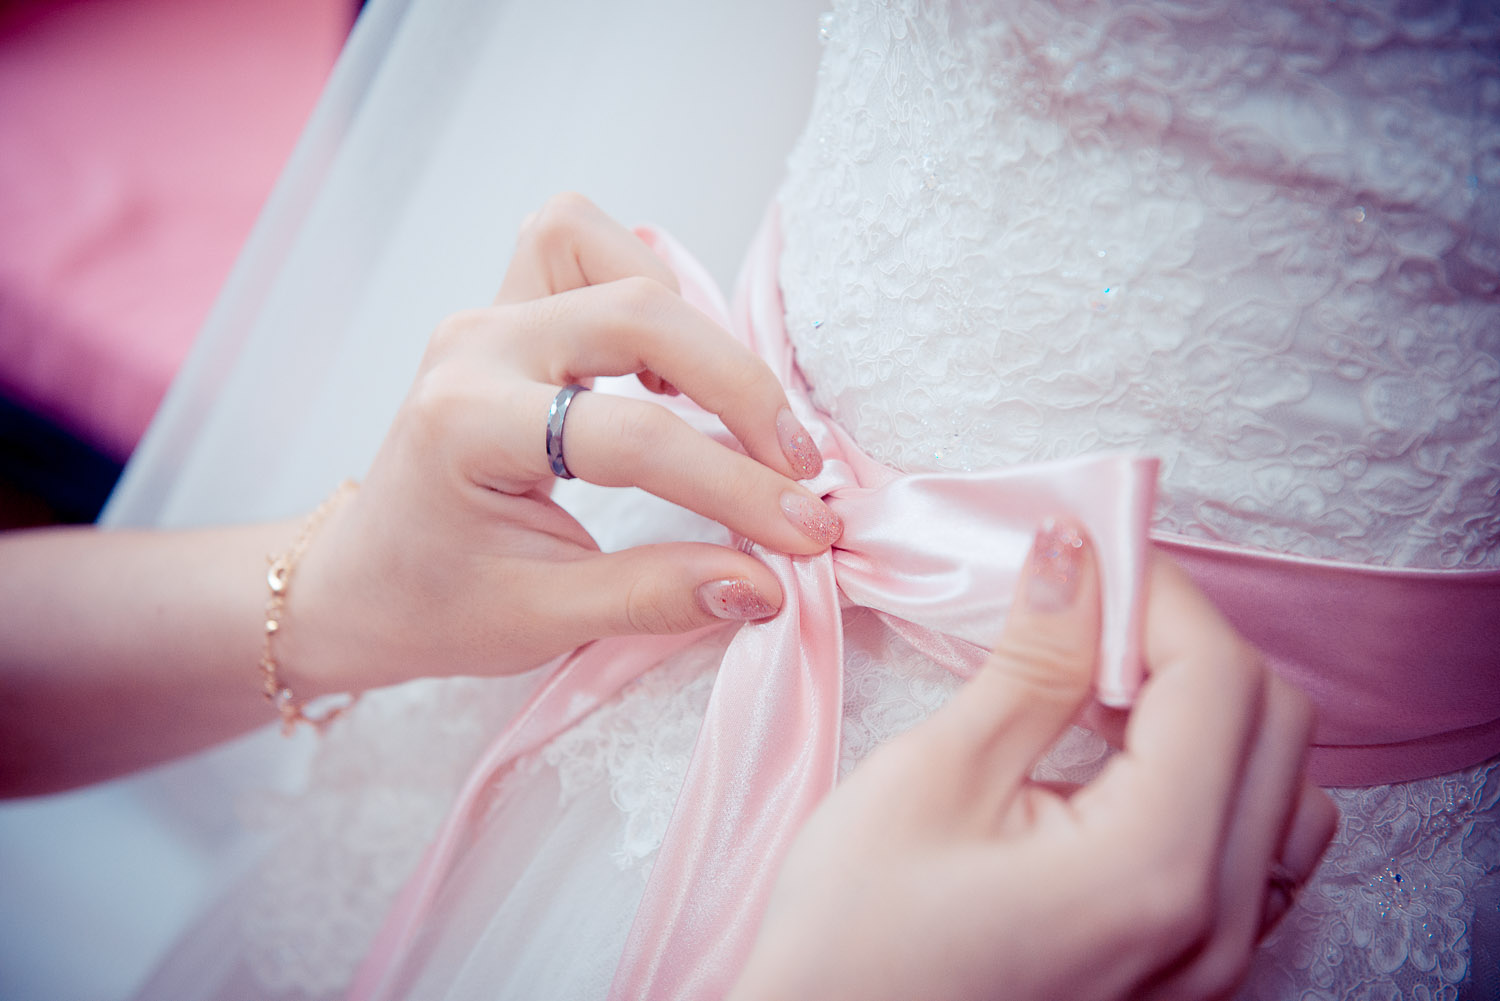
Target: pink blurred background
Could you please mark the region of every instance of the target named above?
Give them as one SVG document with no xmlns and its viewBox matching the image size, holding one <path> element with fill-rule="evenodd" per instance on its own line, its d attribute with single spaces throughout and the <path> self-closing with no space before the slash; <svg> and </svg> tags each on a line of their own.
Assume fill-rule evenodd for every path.
<svg viewBox="0 0 1500 1001">
<path fill-rule="evenodd" d="M 55 520 L 87 520 L 143 431 L 206 315 L 320 92 L 357 11 L 352 0 L 0 0 L 0 399 L 0 526 Z"/>
</svg>

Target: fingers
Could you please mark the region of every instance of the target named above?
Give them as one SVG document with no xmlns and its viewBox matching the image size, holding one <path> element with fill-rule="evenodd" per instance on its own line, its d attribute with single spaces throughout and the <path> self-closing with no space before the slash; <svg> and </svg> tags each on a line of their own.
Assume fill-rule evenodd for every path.
<svg viewBox="0 0 1500 1001">
<path fill-rule="evenodd" d="M 1304 789 L 1303 769 L 1312 728 L 1312 710 L 1305 696 L 1274 676 L 1269 678 L 1267 709 L 1242 784 L 1239 799 L 1230 823 L 1219 902 L 1219 937 L 1230 951 L 1245 954 L 1259 937 L 1268 873 L 1282 867 L 1279 857 Z"/>
<path fill-rule="evenodd" d="M 669 411 L 636 401 L 587 394 L 574 398 L 560 432 L 568 472 L 602 486 L 634 485 L 705 515 L 764 545 L 793 554 L 819 553 L 840 536 L 843 526 L 819 498 L 792 480 L 818 475 L 823 462 L 810 436 L 793 415 L 781 385 L 763 361 L 679 296 L 675 278 L 645 243 L 579 196 L 563 194 L 527 221 L 496 306 L 448 318 L 433 335 L 411 403 L 419 438 L 433 446 L 457 450 L 459 465 L 475 484 L 518 495 L 552 479 L 544 447 L 555 440 L 545 420 L 560 387 L 575 383 L 589 386 L 596 376 L 636 374 L 653 393 L 685 394 L 722 421 L 750 458 L 693 430 Z"/>
<path fill-rule="evenodd" d="M 1099 587 L 1094 549 L 1081 528 L 1070 521 L 1050 521 L 1038 530 L 1022 576 L 1021 587 L 998 644 L 984 667 L 935 718 L 959 739 L 974 743 L 986 758 L 986 788 L 1005 803 L 1027 779 L 1036 762 L 1089 698 L 1099 639 Z"/>
<path fill-rule="evenodd" d="M 431 429 L 426 438 L 460 449 L 460 462 L 475 482 L 509 493 L 523 492 L 551 476 L 545 453 L 546 416 L 560 385 L 650 368 L 717 414 L 748 448 L 750 458 L 699 433 L 664 408 L 640 401 L 592 393 L 573 398 L 562 432 L 565 461 L 572 475 L 606 486 L 635 485 L 715 520 L 764 545 L 793 554 L 819 553 L 840 536 L 843 526 L 820 499 L 790 478 L 820 469 L 821 461 L 805 430 L 791 416 L 783 390 L 763 362 L 672 293 L 647 279 L 634 279 L 513 306 L 452 316 L 436 333 L 414 397 L 416 410 Z"/>
<path fill-rule="evenodd" d="M 589 638 L 642 633 L 677 633 L 729 621 L 748 621 L 766 618 L 777 613 L 784 597 L 773 573 L 760 562 L 738 551 L 701 543 L 673 543 L 637 547 L 616 553 L 591 556 L 561 564 L 549 563 L 537 566 L 536 592 L 557 595 L 548 604 L 566 611 L 572 627 Z"/>
<path fill-rule="evenodd" d="M 1141 927 L 1143 964 L 1164 956 L 1178 956 L 1167 969 L 1155 971 L 1149 997 L 1178 999 L 1218 997 L 1237 983 L 1265 922 L 1268 893 L 1284 868 L 1289 873 L 1288 851 L 1298 856 L 1295 880 L 1310 872 L 1328 834 L 1326 798 L 1307 789 L 1302 770 L 1313 719 L 1307 699 L 1268 671 L 1255 651 L 1245 644 L 1180 570 L 1159 555 L 1152 565 L 1144 646 L 1151 673 L 1127 724 L 1123 749 L 1097 781 L 1073 798 L 1074 808 L 1085 814 L 1096 810 L 1120 845 L 1131 845 L 1128 863 L 1149 875 L 1151 907 L 1127 901 L 1123 915 Z"/>
<path fill-rule="evenodd" d="M 516 303 L 543 298 L 567 290 L 634 277 L 646 277 L 675 292 L 678 287 L 675 275 L 641 240 L 580 194 L 564 193 L 555 196 L 523 222 L 496 304 Z"/>
<path fill-rule="evenodd" d="M 676 275 L 645 242 L 607 215 L 584 196 L 574 193 L 562 193 L 551 198 L 543 208 L 527 217 L 518 234 L 517 246 L 494 304 L 501 305 L 528 301 L 595 284 L 604 284 L 632 277 L 649 279 L 674 293 L 680 291 Z M 661 395 L 677 395 L 677 389 L 653 371 L 640 371 L 637 376 L 646 390 Z"/>
<path fill-rule="evenodd" d="M 1146 805 L 1167 842 L 1164 850 L 1206 872 L 1216 871 L 1218 854 L 1264 709 L 1266 674 L 1255 651 L 1242 641 L 1207 599 L 1170 560 L 1158 555 L 1150 568 L 1144 647 L 1151 674 L 1130 716 L 1125 735 L 1125 751 L 1083 797 L 1124 795 Z M 1170 826 L 1164 818 L 1181 818 L 1180 826 Z"/>
<path fill-rule="evenodd" d="M 823 551 L 842 533 L 842 525 L 826 505 L 803 486 L 695 431 L 678 417 L 652 403 L 599 393 L 579 393 L 571 400 L 562 431 L 564 463 L 574 476 L 602 486 L 635 486 L 722 523 L 734 531 L 780 552 L 808 555 Z M 502 393 L 468 373 L 445 370 L 425 374 L 409 407 L 421 447 L 455 449 L 462 472 L 468 481 L 506 495 L 525 495 L 540 482 L 551 482 L 545 435 L 546 415 L 557 389 L 547 384 L 524 382 Z"/>
<path fill-rule="evenodd" d="M 753 458 L 786 476 L 801 479 L 817 475 L 822 460 L 790 412 L 784 390 L 767 365 L 748 348 L 664 286 L 649 279 L 634 278 L 574 291 L 520 307 L 505 318 L 507 335 L 497 341 L 497 348 L 538 380 L 560 386 L 594 377 L 650 372 L 719 418 Z"/>
<path fill-rule="evenodd" d="M 815 446 L 791 414 L 778 380 L 757 356 L 681 298 L 676 276 L 648 245 L 580 195 L 566 193 L 553 198 L 525 222 L 496 305 L 534 304 L 516 318 L 512 336 L 500 339 L 502 350 L 527 358 L 532 377 L 560 386 L 602 375 L 637 374 L 648 391 L 672 396 L 681 390 L 707 410 L 718 415 L 753 458 L 799 480 L 817 475 L 822 465 Z M 590 286 L 608 286 L 610 291 L 585 292 Z"/>
<path fill-rule="evenodd" d="M 1284 893 L 1294 877 L 1280 873 L 1284 867 L 1277 859 L 1303 790 L 1302 768 L 1312 725 L 1312 712 L 1305 697 L 1272 675 L 1268 681 L 1262 724 L 1257 731 L 1228 826 L 1220 864 L 1209 940 L 1188 966 L 1164 986 L 1160 996 L 1190 999 L 1216 996 L 1238 983 L 1263 924 L 1265 907 L 1273 893 Z"/>
<path fill-rule="evenodd" d="M 1295 896 L 1313 877 L 1324 854 L 1338 827 L 1339 813 L 1333 802 L 1323 790 L 1304 779 L 1292 818 L 1272 871 L 1285 879 L 1286 885 L 1269 885 L 1266 904 L 1259 933 L 1262 938 L 1271 931 L 1295 902 Z"/>
<path fill-rule="evenodd" d="M 583 394 L 574 398 L 564 432 L 564 455 L 572 474 L 602 486 L 635 486 L 722 523 L 734 531 L 779 551 L 803 555 L 821 552 L 842 534 L 842 525 L 826 504 L 804 487 L 757 462 L 702 435 L 670 412 L 649 403 L 601 394 Z"/>
<path fill-rule="evenodd" d="M 1326 792 L 1309 782 L 1304 781 L 1295 813 L 1281 848 L 1280 863 L 1298 885 L 1305 885 L 1314 875 L 1339 826 L 1341 813 Z"/>
</svg>

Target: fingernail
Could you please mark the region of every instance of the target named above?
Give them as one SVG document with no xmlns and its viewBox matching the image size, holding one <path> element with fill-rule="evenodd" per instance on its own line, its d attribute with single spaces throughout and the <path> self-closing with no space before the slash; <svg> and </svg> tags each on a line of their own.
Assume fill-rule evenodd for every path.
<svg viewBox="0 0 1500 1001">
<path fill-rule="evenodd" d="M 843 524 L 827 505 L 820 501 L 792 491 L 782 493 L 780 504 L 787 519 L 805 535 L 819 544 L 830 545 L 842 536 Z"/>
<path fill-rule="evenodd" d="M 697 600 L 706 611 L 720 619 L 744 621 L 765 618 L 775 614 L 777 609 L 766 601 L 751 582 L 742 578 L 729 578 L 705 582 L 696 589 Z"/>
<path fill-rule="evenodd" d="M 1082 567 L 1084 541 L 1079 529 L 1050 517 L 1040 527 L 1035 536 L 1029 561 L 1024 589 L 1027 606 L 1032 610 L 1047 613 L 1059 613 L 1071 607 L 1077 595 L 1079 575 Z"/>
<path fill-rule="evenodd" d="M 821 472 L 823 465 L 822 457 L 810 435 L 788 407 L 783 407 L 778 413 L 776 420 L 776 430 L 782 450 L 798 479 L 808 479 L 816 476 Z"/>
</svg>

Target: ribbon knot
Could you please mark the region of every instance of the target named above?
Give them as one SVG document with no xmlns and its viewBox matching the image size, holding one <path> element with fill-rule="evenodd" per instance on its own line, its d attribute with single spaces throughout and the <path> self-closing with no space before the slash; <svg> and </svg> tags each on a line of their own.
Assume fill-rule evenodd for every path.
<svg viewBox="0 0 1500 1001">
<path fill-rule="evenodd" d="M 640 234 L 676 270 L 686 298 L 744 338 L 781 379 L 794 411 L 820 448 L 825 468 L 808 487 L 823 496 L 844 523 L 844 535 L 830 550 L 813 557 L 793 557 L 754 546 L 753 553 L 776 573 L 785 599 L 776 618 L 740 628 L 724 656 L 685 782 L 614 981 L 611 999 L 698 999 L 723 997 L 748 954 L 776 872 L 800 826 L 836 781 L 843 705 L 843 599 L 875 610 L 910 643 L 966 678 L 998 636 L 1036 527 L 1048 516 L 1066 511 L 1090 529 L 1099 557 L 1103 602 L 1100 696 L 1115 705 L 1127 704 L 1139 679 L 1139 603 L 1157 468 L 1154 459 L 1114 454 L 976 473 L 902 475 L 869 458 L 843 429 L 814 409 L 785 332 L 776 268 L 780 245 L 773 214 L 752 246 L 735 317 L 729 317 L 702 267 L 665 235 L 646 230 Z"/>
<path fill-rule="evenodd" d="M 1139 599 L 1157 462 L 1135 456 L 1109 455 L 975 473 L 901 475 L 866 456 L 842 429 L 813 408 L 785 334 L 774 265 L 780 248 L 773 217 L 761 231 L 732 320 L 705 271 L 681 248 L 659 232 L 640 233 L 678 273 L 685 298 L 745 338 L 784 382 L 792 407 L 823 453 L 824 469 L 810 484 L 844 521 L 844 537 L 816 557 L 795 557 L 753 546 L 749 550 L 776 574 L 785 598 L 775 618 L 739 627 L 720 666 L 689 769 L 610 992 L 613 999 L 714 999 L 725 995 L 748 954 L 776 872 L 797 831 L 836 781 L 843 705 L 843 602 L 872 608 L 903 638 L 964 678 L 972 672 L 998 636 L 1035 530 L 1048 515 L 1066 512 L 1089 528 L 1098 554 L 1103 600 L 1100 696 L 1117 705 L 1128 701 L 1139 678 Z M 561 661 L 515 720 L 481 758 L 439 834 L 389 916 L 350 992 L 351 999 L 378 996 L 467 838 L 498 773 L 611 698 L 621 687 L 697 638 L 685 636 L 615 638 L 586 645 Z M 711 434 L 702 411 L 680 414 Z"/>
<path fill-rule="evenodd" d="M 977 473 L 900 475 L 867 457 L 840 427 L 813 409 L 787 339 L 776 272 L 780 244 L 773 214 L 755 241 L 732 320 L 706 271 L 673 241 L 651 230 L 640 234 L 678 272 L 685 297 L 745 339 L 781 378 L 794 410 L 825 456 L 824 472 L 809 487 L 824 494 L 846 527 L 836 547 L 815 557 L 792 557 L 752 547 L 782 583 L 784 606 L 775 618 L 739 628 L 720 668 L 687 777 L 611 988 L 613 999 L 698 999 L 724 996 L 747 955 L 779 863 L 804 820 L 835 782 L 842 710 L 842 602 L 871 607 L 903 638 L 962 676 L 972 671 L 998 636 L 1036 525 L 1048 515 L 1065 511 L 1089 528 L 1101 573 L 1102 635 L 1096 686 L 1102 702 L 1124 706 L 1140 681 L 1140 603 L 1157 469 L 1154 459 L 1111 454 Z M 1494 669 L 1500 573 L 1403 570 L 1302 559 L 1159 535 L 1155 544 L 1168 549 L 1277 669 L 1315 697 L 1321 722 L 1310 765 L 1315 776 L 1345 784 L 1374 784 L 1435 774 L 1484 760 L 1500 750 L 1500 673 Z M 395 904 L 350 990 L 350 998 L 372 998 L 393 983 L 407 945 L 473 830 L 498 773 L 605 702 L 626 684 L 696 639 L 694 635 L 620 638 L 589 644 L 556 663 L 529 703 L 478 762 L 442 829 Z M 710 433 L 706 414 L 681 413 Z"/>
</svg>

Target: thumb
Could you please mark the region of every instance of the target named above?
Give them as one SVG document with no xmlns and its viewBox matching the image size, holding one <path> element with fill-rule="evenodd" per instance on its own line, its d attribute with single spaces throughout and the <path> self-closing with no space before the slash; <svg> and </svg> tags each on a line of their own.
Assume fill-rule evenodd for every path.
<svg viewBox="0 0 1500 1001">
<path fill-rule="evenodd" d="M 1027 779 L 1038 758 L 1048 749 L 1090 696 L 1099 642 L 1100 621 L 1098 572 L 1093 548 L 1083 528 L 1075 522 L 1059 518 L 1046 521 L 1036 532 L 1002 636 L 987 662 L 951 703 L 957 722 L 980 755 L 992 789 L 1005 798 Z"/>
<path fill-rule="evenodd" d="M 576 627 L 592 637 L 646 633 L 655 634 L 678 633 L 730 621 L 752 621 L 774 616 L 782 604 L 782 592 L 774 574 L 757 559 L 736 550 L 704 543 L 671 543 L 640 546 L 614 553 L 591 555 L 567 564 L 565 585 L 574 597 L 568 604 L 581 618 Z"/>
</svg>

